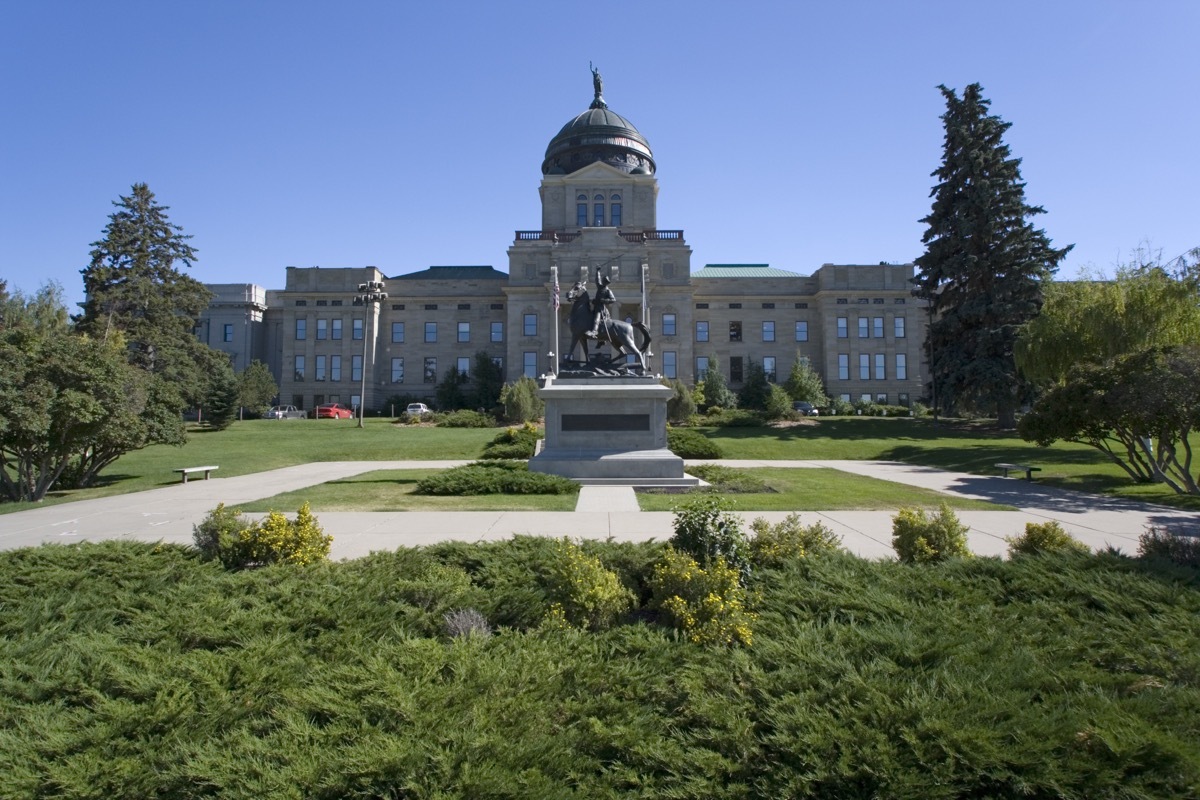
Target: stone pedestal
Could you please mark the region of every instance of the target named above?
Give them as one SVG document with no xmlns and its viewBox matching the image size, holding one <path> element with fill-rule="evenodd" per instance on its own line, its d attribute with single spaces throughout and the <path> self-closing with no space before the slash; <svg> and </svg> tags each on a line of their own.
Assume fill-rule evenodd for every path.
<svg viewBox="0 0 1200 800">
<path fill-rule="evenodd" d="M 700 481 L 684 474 L 683 461 L 666 447 L 666 403 L 673 391 L 652 377 L 576 377 L 560 378 L 549 376 L 539 393 L 545 402 L 546 439 L 544 448 L 528 463 L 531 471 L 562 475 L 588 485 L 675 486 L 696 486 Z"/>
</svg>

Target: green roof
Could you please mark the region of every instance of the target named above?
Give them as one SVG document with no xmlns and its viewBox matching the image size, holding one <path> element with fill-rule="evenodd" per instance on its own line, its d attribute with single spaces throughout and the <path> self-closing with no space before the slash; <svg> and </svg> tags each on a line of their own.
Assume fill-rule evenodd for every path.
<svg viewBox="0 0 1200 800">
<path fill-rule="evenodd" d="M 766 264 L 708 264 L 699 271 L 692 273 L 692 278 L 791 278 L 806 277 L 797 273 L 781 269 L 773 268 Z"/>
<path fill-rule="evenodd" d="M 432 266 L 424 270 L 392 277 L 387 280 L 468 280 L 493 279 L 508 280 L 508 274 L 497 270 L 490 266 Z"/>
</svg>

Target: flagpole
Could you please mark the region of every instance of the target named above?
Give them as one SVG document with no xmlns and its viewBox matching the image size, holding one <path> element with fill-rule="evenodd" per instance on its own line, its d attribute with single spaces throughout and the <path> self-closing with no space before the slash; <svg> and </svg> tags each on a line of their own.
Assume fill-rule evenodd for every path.
<svg viewBox="0 0 1200 800">
<path fill-rule="evenodd" d="M 551 351 L 551 369 L 554 376 L 558 376 L 558 363 L 559 359 L 555 357 L 555 352 L 559 347 L 560 342 L 559 335 L 559 323 L 560 291 L 558 276 L 558 266 L 553 264 L 551 268 L 552 282 L 553 333 L 553 343 Z"/>
</svg>

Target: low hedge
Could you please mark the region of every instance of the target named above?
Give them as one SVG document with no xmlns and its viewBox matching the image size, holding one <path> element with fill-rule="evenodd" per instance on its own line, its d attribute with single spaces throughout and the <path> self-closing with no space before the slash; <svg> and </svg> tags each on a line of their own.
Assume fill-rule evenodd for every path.
<svg viewBox="0 0 1200 800">
<path fill-rule="evenodd" d="M 498 494 L 527 495 L 538 494 L 561 495 L 577 493 L 580 485 L 566 477 L 529 472 L 526 465 L 518 461 L 497 461 L 477 462 L 440 472 L 418 482 L 413 493 L 421 495 L 452 496 L 468 496 Z"/>
<path fill-rule="evenodd" d="M 672 453 L 684 459 L 718 459 L 724 456 L 723 452 L 718 445 L 695 430 L 670 428 L 667 431 L 667 444 Z"/>
</svg>

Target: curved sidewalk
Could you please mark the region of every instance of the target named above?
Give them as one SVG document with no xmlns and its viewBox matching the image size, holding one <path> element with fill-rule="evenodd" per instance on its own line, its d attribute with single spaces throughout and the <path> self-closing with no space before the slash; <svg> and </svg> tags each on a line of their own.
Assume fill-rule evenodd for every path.
<svg viewBox="0 0 1200 800">
<path fill-rule="evenodd" d="M 0 516 L 0 549 L 111 538 L 191 543 L 193 526 L 221 501 L 231 506 L 371 471 L 387 469 L 447 468 L 461 461 L 392 461 L 388 462 L 318 462 L 243 476 L 195 481 L 132 494 L 61 504 Z M 970 526 L 969 545 L 977 555 L 1002 555 L 1006 550 L 1005 537 L 1021 534 L 1026 522 L 1057 521 L 1076 538 L 1095 549 L 1113 546 L 1129 554 L 1136 551 L 1138 537 L 1148 525 L 1163 525 L 1177 531 L 1200 534 L 1200 514 L 1141 503 L 1058 490 L 1025 480 L 958 473 L 892 462 L 828 461 L 721 461 L 724 465 L 742 467 L 828 468 L 1015 507 L 1016 511 L 957 511 L 959 517 Z M 639 512 L 630 489 L 597 491 L 585 486 L 575 512 L 319 512 L 320 524 L 334 537 L 333 558 L 355 558 L 375 551 L 455 539 L 475 541 L 501 539 L 517 534 L 628 540 L 667 539 L 672 533 L 673 516 L 668 512 Z M 845 548 L 865 557 L 891 557 L 891 521 L 895 511 L 828 510 L 800 512 L 803 522 L 821 521 L 842 536 Z M 740 514 L 747 521 L 759 516 L 776 523 L 788 512 L 750 512 Z"/>
</svg>

